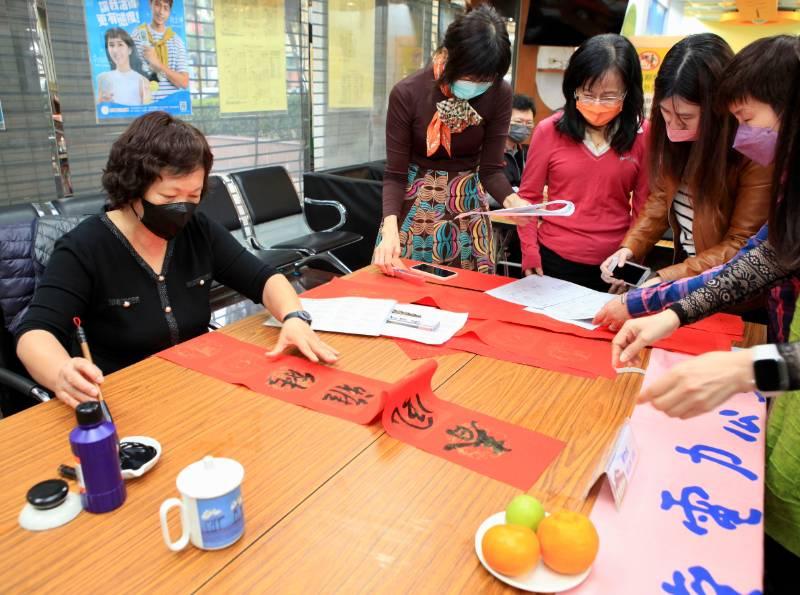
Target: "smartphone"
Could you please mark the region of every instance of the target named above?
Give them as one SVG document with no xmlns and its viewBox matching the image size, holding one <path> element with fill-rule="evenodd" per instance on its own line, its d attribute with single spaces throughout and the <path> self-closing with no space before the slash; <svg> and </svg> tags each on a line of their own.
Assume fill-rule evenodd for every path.
<svg viewBox="0 0 800 595">
<path fill-rule="evenodd" d="M 432 265 L 425 263 L 422 263 L 411 266 L 411 270 L 416 271 L 422 274 L 429 275 L 439 279 L 448 279 L 457 275 L 456 272 Z"/>
<path fill-rule="evenodd" d="M 615 266 L 612 270 L 612 276 L 616 279 L 622 280 L 626 284 L 630 286 L 637 287 L 649 277 L 651 270 L 650 268 L 630 262 L 626 262 L 623 266 Z"/>
</svg>

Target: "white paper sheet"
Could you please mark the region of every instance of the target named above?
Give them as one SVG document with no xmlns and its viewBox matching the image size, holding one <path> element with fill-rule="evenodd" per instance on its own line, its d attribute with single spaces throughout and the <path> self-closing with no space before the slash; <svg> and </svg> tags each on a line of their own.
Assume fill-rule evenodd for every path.
<svg viewBox="0 0 800 595">
<path fill-rule="evenodd" d="M 320 299 L 302 298 L 300 300 L 303 309 L 309 312 L 312 318 L 312 329 L 319 331 L 336 332 L 350 334 L 373 336 L 381 335 L 386 321 L 397 303 L 393 300 L 384 299 L 343 297 L 339 298 Z M 275 318 L 271 317 L 263 324 L 269 326 L 282 326 Z"/>
<path fill-rule="evenodd" d="M 525 217 L 548 216 L 570 216 L 574 213 L 575 209 L 574 203 L 566 200 L 553 200 L 545 203 L 486 211 L 475 210 L 459 214 L 455 218 L 473 217 L 479 215 L 488 215 L 502 217 Z"/>
<path fill-rule="evenodd" d="M 599 310 L 608 302 L 617 297 L 612 294 L 589 290 L 591 293 L 581 295 L 580 298 L 553 305 L 544 309 L 546 314 L 553 315 L 572 320 L 586 320 L 591 321 Z"/>
<path fill-rule="evenodd" d="M 548 276 L 531 275 L 488 291 L 486 293 L 500 299 L 532 308 L 545 308 L 561 303 L 578 299 L 593 292 L 588 288 Z"/>
<path fill-rule="evenodd" d="M 469 313 L 457 313 L 430 307 L 411 304 L 397 304 L 396 309 L 419 315 L 425 323 L 438 322 L 438 327 L 433 332 L 387 322 L 380 333 L 384 336 L 407 339 L 431 345 L 439 345 L 444 343 L 454 336 L 465 324 Z"/>
</svg>

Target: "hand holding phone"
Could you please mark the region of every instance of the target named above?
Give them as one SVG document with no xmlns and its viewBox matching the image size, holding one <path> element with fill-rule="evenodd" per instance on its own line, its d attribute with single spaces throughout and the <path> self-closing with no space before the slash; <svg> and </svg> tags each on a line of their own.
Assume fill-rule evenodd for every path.
<svg viewBox="0 0 800 595">
<path fill-rule="evenodd" d="M 629 261 L 626 261 L 624 265 L 618 266 L 614 263 L 613 269 L 611 267 L 612 276 L 616 279 L 623 281 L 627 286 L 637 287 L 649 277 L 651 270 L 649 267 L 645 267 Z"/>
</svg>

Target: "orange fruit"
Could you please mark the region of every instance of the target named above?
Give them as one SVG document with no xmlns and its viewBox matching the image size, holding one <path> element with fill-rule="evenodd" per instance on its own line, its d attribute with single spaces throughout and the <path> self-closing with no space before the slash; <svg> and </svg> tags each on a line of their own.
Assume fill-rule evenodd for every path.
<svg viewBox="0 0 800 595">
<path fill-rule="evenodd" d="M 543 519 L 539 525 L 537 533 L 540 544 L 543 562 L 554 571 L 564 574 L 580 574 L 589 568 L 595 560 L 599 547 L 599 536 L 592 522 L 587 516 L 580 513 L 564 510 L 560 510 Z"/>
<path fill-rule="evenodd" d="M 534 531 L 527 527 L 503 524 L 491 527 L 484 535 L 482 541 L 482 552 L 487 564 L 497 572 L 509 576 L 518 576 L 526 573 L 534 568 L 538 563 L 540 556 L 540 549 L 538 540 Z"/>
</svg>

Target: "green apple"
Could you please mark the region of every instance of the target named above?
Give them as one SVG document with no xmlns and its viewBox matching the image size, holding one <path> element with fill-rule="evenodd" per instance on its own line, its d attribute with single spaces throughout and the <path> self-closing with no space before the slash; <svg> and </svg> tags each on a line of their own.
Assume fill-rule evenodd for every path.
<svg viewBox="0 0 800 595">
<path fill-rule="evenodd" d="M 506 524 L 519 525 L 531 528 L 534 532 L 537 530 L 540 522 L 545 516 L 544 508 L 539 500 L 527 494 L 522 494 L 515 497 L 509 504 L 506 510 Z"/>
</svg>

